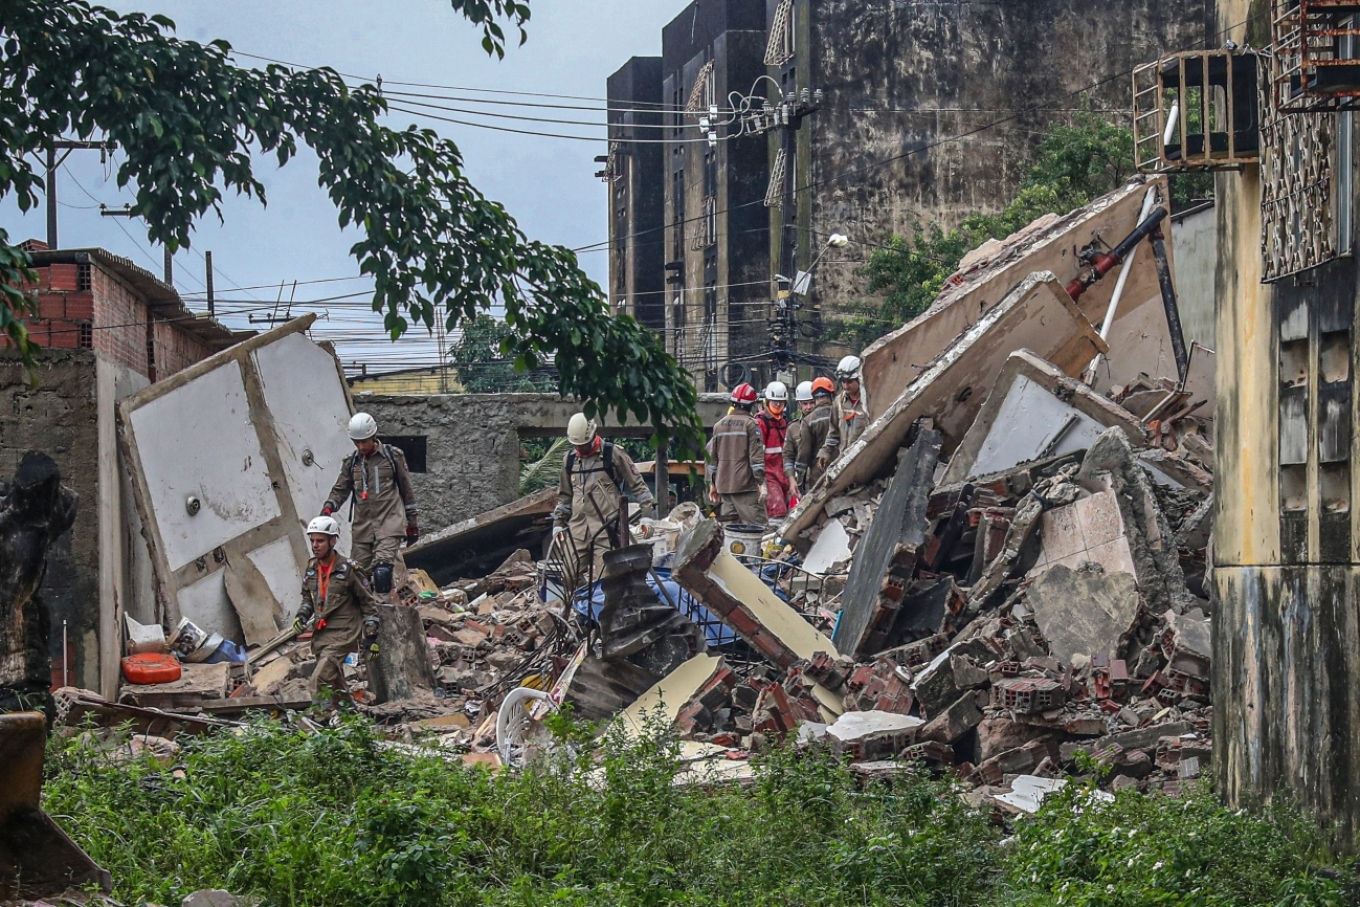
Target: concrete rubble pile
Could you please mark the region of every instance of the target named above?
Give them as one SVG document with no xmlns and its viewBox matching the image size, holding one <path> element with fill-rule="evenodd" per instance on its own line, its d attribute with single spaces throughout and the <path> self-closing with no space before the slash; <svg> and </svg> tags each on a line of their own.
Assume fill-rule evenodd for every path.
<svg viewBox="0 0 1360 907">
<path fill-rule="evenodd" d="M 1212 351 L 1194 345 L 1189 362 L 1167 360 L 1169 326 L 1150 254 L 1129 257 L 1118 282 L 1088 275 L 1107 237 L 1129 236 L 1166 184 L 1140 179 L 1074 213 L 1044 219 L 971 255 L 926 313 L 864 351 L 871 422 L 757 551 L 688 504 L 663 521 L 635 520 L 631 546 L 607 554 L 599 583 L 571 593 L 554 585 L 563 573 L 548 544 L 552 492 L 540 492 L 435 534 L 409 551 L 401 620 L 384 617 L 382 651 L 408 653 L 369 678 L 362 662 L 348 666 L 363 710 L 406 740 L 449 748 L 468 761 L 518 764 L 546 745 L 543 718 L 566 703 L 577 716 L 635 735 L 657 720 L 682 738 L 687 779 L 748 777 L 751 757 L 783 740 L 832 746 L 864 777 L 889 777 L 920 765 L 956 776 L 999 813 L 1027 812 L 1069 776 L 1099 772 L 1104 788 L 1173 791 L 1202 774 L 1209 759 L 1211 619 L 1206 593 L 1213 500 Z M 186 711 L 177 721 L 218 720 L 247 706 L 281 709 L 305 707 L 308 647 L 298 640 L 239 664 L 185 666 L 190 691 L 138 691 L 129 707 Z"/>
</svg>

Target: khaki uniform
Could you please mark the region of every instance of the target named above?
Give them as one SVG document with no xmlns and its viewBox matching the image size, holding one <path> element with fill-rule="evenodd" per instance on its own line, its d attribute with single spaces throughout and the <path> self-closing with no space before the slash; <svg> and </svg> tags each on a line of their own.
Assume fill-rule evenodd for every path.
<svg viewBox="0 0 1360 907">
<path fill-rule="evenodd" d="M 851 401 L 843 390 L 837 394 L 831 406 L 831 414 L 829 428 L 819 456 L 824 453 L 829 461 L 833 461 L 862 435 L 870 421 L 867 409 L 867 398 L 862 389 L 858 401 Z"/>
<path fill-rule="evenodd" d="M 785 442 L 783 453 L 785 472 L 796 479 L 800 493 L 805 494 L 822 477 L 822 470 L 817 467 L 817 455 L 825 442 L 831 424 L 832 408 L 830 400 L 824 400 L 791 426 Z"/>
<path fill-rule="evenodd" d="M 727 415 L 716 424 L 707 447 L 709 483 L 722 499 L 720 519 L 734 519 L 743 524 L 764 526 L 768 520 L 765 508 L 759 501 L 759 489 L 765 482 L 765 451 L 759 426 L 751 414 L 738 409 Z"/>
<path fill-rule="evenodd" d="M 369 574 L 376 564 L 395 563 L 406 536 L 407 525 L 417 525 L 417 506 L 403 450 L 394 446 L 380 443 L 377 451 L 370 457 L 364 457 L 357 450 L 343 461 L 338 479 L 324 504 L 337 516 L 342 506 L 352 495 L 354 500 L 352 527 L 352 560 Z"/>
<path fill-rule="evenodd" d="M 338 692 L 348 691 L 343 669 L 345 656 L 354 651 L 363 634 L 363 623 L 366 618 L 378 619 L 377 602 L 357 564 L 352 560 L 335 553 L 324 600 L 320 592 L 322 570 L 316 558 L 310 559 L 302 586 L 302 604 L 297 616 L 305 622 L 315 617 L 318 627 L 324 620 L 324 626 L 314 630 L 311 645 L 317 664 L 308 685 L 314 699 L 323 686 Z"/>
<path fill-rule="evenodd" d="M 598 579 L 602 573 L 604 553 L 614 548 L 623 486 L 627 487 L 644 511 L 653 506 L 653 496 L 628 453 L 606 441 L 594 456 L 581 457 L 574 449 L 568 453 L 559 480 L 558 504 L 553 512 L 554 523 L 567 529 L 564 556 L 568 572 L 568 581 L 573 587 L 587 580 L 587 576 Z M 607 468 L 606 459 L 612 459 L 612 470 Z"/>
</svg>

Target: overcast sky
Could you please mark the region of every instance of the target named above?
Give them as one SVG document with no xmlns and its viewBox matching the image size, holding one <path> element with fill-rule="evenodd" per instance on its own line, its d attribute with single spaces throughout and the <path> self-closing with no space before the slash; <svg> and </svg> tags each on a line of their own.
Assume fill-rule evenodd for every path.
<svg viewBox="0 0 1360 907">
<path fill-rule="evenodd" d="M 233 0 L 229 3 L 186 0 L 103 0 L 113 8 L 166 14 L 177 23 L 179 36 L 201 42 L 224 37 L 239 52 L 382 79 L 386 88 L 404 82 L 448 87 L 405 89 L 449 96 L 432 102 L 449 107 L 604 124 L 603 102 L 482 94 L 466 89 L 495 89 L 603 99 L 607 76 L 633 56 L 660 54 L 661 28 L 684 7 L 684 0 L 533 0 L 528 43 L 508 49 L 504 60 L 489 59 L 480 46 L 481 34 L 441 0 L 391 0 L 381 3 L 352 0 Z M 265 161 L 257 172 L 267 187 L 269 206 L 247 199 L 227 198 L 224 225 L 211 216 L 200 223 L 191 248 L 176 255 L 175 283 L 183 295 L 202 297 L 204 270 L 202 250 L 212 250 L 217 277 L 215 290 L 224 311 L 275 301 L 281 280 L 287 300 L 292 282 L 354 277 L 358 267 L 346 251 L 356 238 L 339 230 L 334 209 L 316 182 L 314 160 L 304 155 L 281 169 Z M 597 142 L 533 136 L 442 123 L 406 114 L 393 114 L 389 125 L 402 128 L 415 121 L 457 141 L 470 178 L 487 196 L 503 203 L 529 237 L 578 248 L 607 238 L 606 197 L 592 158 L 607 151 L 602 127 L 542 123 L 433 111 L 441 116 L 561 135 L 591 136 Z M 98 202 L 115 209 L 133 200 L 131 191 L 119 191 L 112 176 L 117 159 L 101 167 L 99 152 L 75 152 L 59 174 L 60 238 L 62 247 L 103 246 L 159 274 L 162 256 L 136 220 L 100 217 Z M 361 356 L 378 368 L 433 359 L 433 345 L 423 342 L 382 343 L 381 317 L 364 310 L 363 280 L 298 285 L 297 301 L 352 294 L 351 298 L 293 306 L 327 312 L 331 321 L 319 334 L 337 339 L 346 364 Z M 47 234 L 44 210 L 22 215 L 12 201 L 0 202 L 0 223 L 15 241 Z M 607 253 L 598 251 L 581 255 L 583 267 L 603 287 L 607 279 Z M 472 104 L 454 97 L 587 106 L 582 110 Z M 226 319 L 235 327 L 246 327 L 245 315 Z M 264 64 L 241 56 L 244 64 Z"/>
</svg>

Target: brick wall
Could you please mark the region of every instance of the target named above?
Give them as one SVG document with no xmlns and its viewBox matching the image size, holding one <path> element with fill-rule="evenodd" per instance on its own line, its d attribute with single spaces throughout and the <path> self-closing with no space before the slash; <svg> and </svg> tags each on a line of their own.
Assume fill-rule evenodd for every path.
<svg viewBox="0 0 1360 907">
<path fill-rule="evenodd" d="M 158 380 L 163 379 L 211 355 L 211 351 L 193 336 L 176 328 L 173 323 L 158 319 L 155 323 L 155 351 L 157 375 Z"/>
<path fill-rule="evenodd" d="M 40 346 L 50 349 L 92 349 L 102 357 L 156 380 L 169 376 L 210 355 L 211 351 L 193 336 L 176 328 L 172 322 L 150 316 L 144 300 L 116 276 L 96 265 L 54 264 L 36 269 L 39 281 L 27 288 L 38 296 L 39 315 L 26 321 L 31 336 Z M 154 352 L 149 357 L 148 340 L 150 335 Z M 154 322 L 148 329 L 148 317 Z"/>
</svg>

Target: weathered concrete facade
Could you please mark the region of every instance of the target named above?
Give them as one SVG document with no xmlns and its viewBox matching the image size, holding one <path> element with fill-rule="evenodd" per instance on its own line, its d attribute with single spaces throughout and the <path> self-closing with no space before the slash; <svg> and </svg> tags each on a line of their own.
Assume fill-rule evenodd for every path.
<svg viewBox="0 0 1360 907">
<path fill-rule="evenodd" d="M 648 327 L 661 332 L 665 328 L 664 179 L 662 64 L 661 57 L 634 57 L 608 78 L 607 88 L 610 147 L 603 172 L 610 198 L 610 300 L 616 312 L 629 314 Z"/>
<path fill-rule="evenodd" d="M 378 422 L 381 435 L 424 438 L 427 471 L 411 473 L 426 533 L 495 509 L 519 497 L 521 438 L 563 437 L 569 417 L 580 409 L 579 403 L 550 394 L 468 394 L 401 396 L 355 394 L 355 409 L 371 413 Z M 707 428 L 724 415 L 729 405 L 725 396 L 701 396 L 698 413 Z M 632 422 L 623 427 L 606 420 L 599 433 L 607 437 L 650 437 L 651 426 Z"/>
<path fill-rule="evenodd" d="M 767 344 L 767 318 L 769 310 L 766 215 L 762 205 L 768 182 L 767 145 L 761 136 L 741 135 L 736 123 L 717 127 L 718 139 L 712 148 L 695 125 L 711 104 L 722 110 L 730 108 L 729 93 L 748 94 L 764 72 L 765 14 L 762 0 L 695 0 L 663 29 L 662 82 L 669 142 L 665 147 L 665 266 L 667 288 L 666 347 L 693 375 L 702 390 L 716 391 L 721 383 L 720 369 L 728 362 L 760 356 Z M 686 113 L 692 98 L 703 113 Z"/>
<path fill-rule="evenodd" d="M 39 355 L 36 387 L 22 363 L 12 356 L 0 358 L 0 474 L 11 475 L 27 450 L 45 451 L 58 464 L 65 484 L 81 496 L 74 527 L 51 549 L 43 594 L 53 618 L 52 658 L 55 676 L 60 680 L 63 620 L 69 642 L 68 674 L 72 683 L 110 695 L 115 694 L 122 635 L 120 612 L 150 623 L 156 616 L 150 561 L 115 440 L 115 402 L 233 342 L 233 334 L 213 321 L 194 319 L 172 289 L 141 268 L 101 250 L 47 250 L 36 244 L 31 248 L 39 281 L 27 289 L 39 302 L 38 316 L 26 320 L 29 331 L 46 349 Z"/>
<path fill-rule="evenodd" d="M 1336 834 L 1337 844 L 1350 849 L 1360 825 L 1360 614 L 1360 536 L 1352 513 L 1360 494 L 1360 432 L 1356 432 L 1354 316 L 1360 303 L 1360 276 L 1355 258 L 1346 255 L 1270 284 L 1262 283 L 1263 173 L 1258 165 L 1218 176 L 1216 183 L 1219 254 L 1216 276 L 1218 359 L 1216 506 L 1213 541 L 1215 762 L 1219 786 L 1231 805 L 1249 805 L 1281 796 L 1295 802 Z M 1217 17 L 1226 38 L 1260 47 L 1270 43 L 1268 7 L 1259 1 L 1220 0 Z M 1333 204 L 1353 205 L 1353 180 L 1341 179 Z M 1356 166 L 1349 156 L 1331 162 L 1339 176 Z M 1335 118 L 1338 131 L 1354 129 L 1348 118 Z M 1354 236 L 1342 236 L 1337 245 L 1353 249 Z"/>
<path fill-rule="evenodd" d="M 1132 0 L 1115 8 L 1071 0 L 1032 0 L 1022 3 L 887 3 L 877 0 L 794 0 L 796 88 L 823 89 L 822 108 L 806 120 L 800 134 L 796 187 L 815 187 L 799 195 L 799 262 L 804 268 L 832 232 L 845 233 L 857 242 L 882 243 L 894 234 L 911 235 L 918 225 L 955 226 L 969 211 L 997 212 L 1013 197 L 1026 168 L 1026 156 L 1051 125 L 1067 121 L 1084 103 L 1122 119 L 1130 106 L 1128 75 L 1135 65 L 1155 59 L 1166 50 L 1203 47 L 1208 37 L 1212 0 Z M 873 247 L 853 245 L 842 254 L 829 254 L 818 267 L 818 297 L 826 309 L 863 295 L 862 264 Z M 772 16 L 779 0 L 768 0 Z"/>
</svg>

